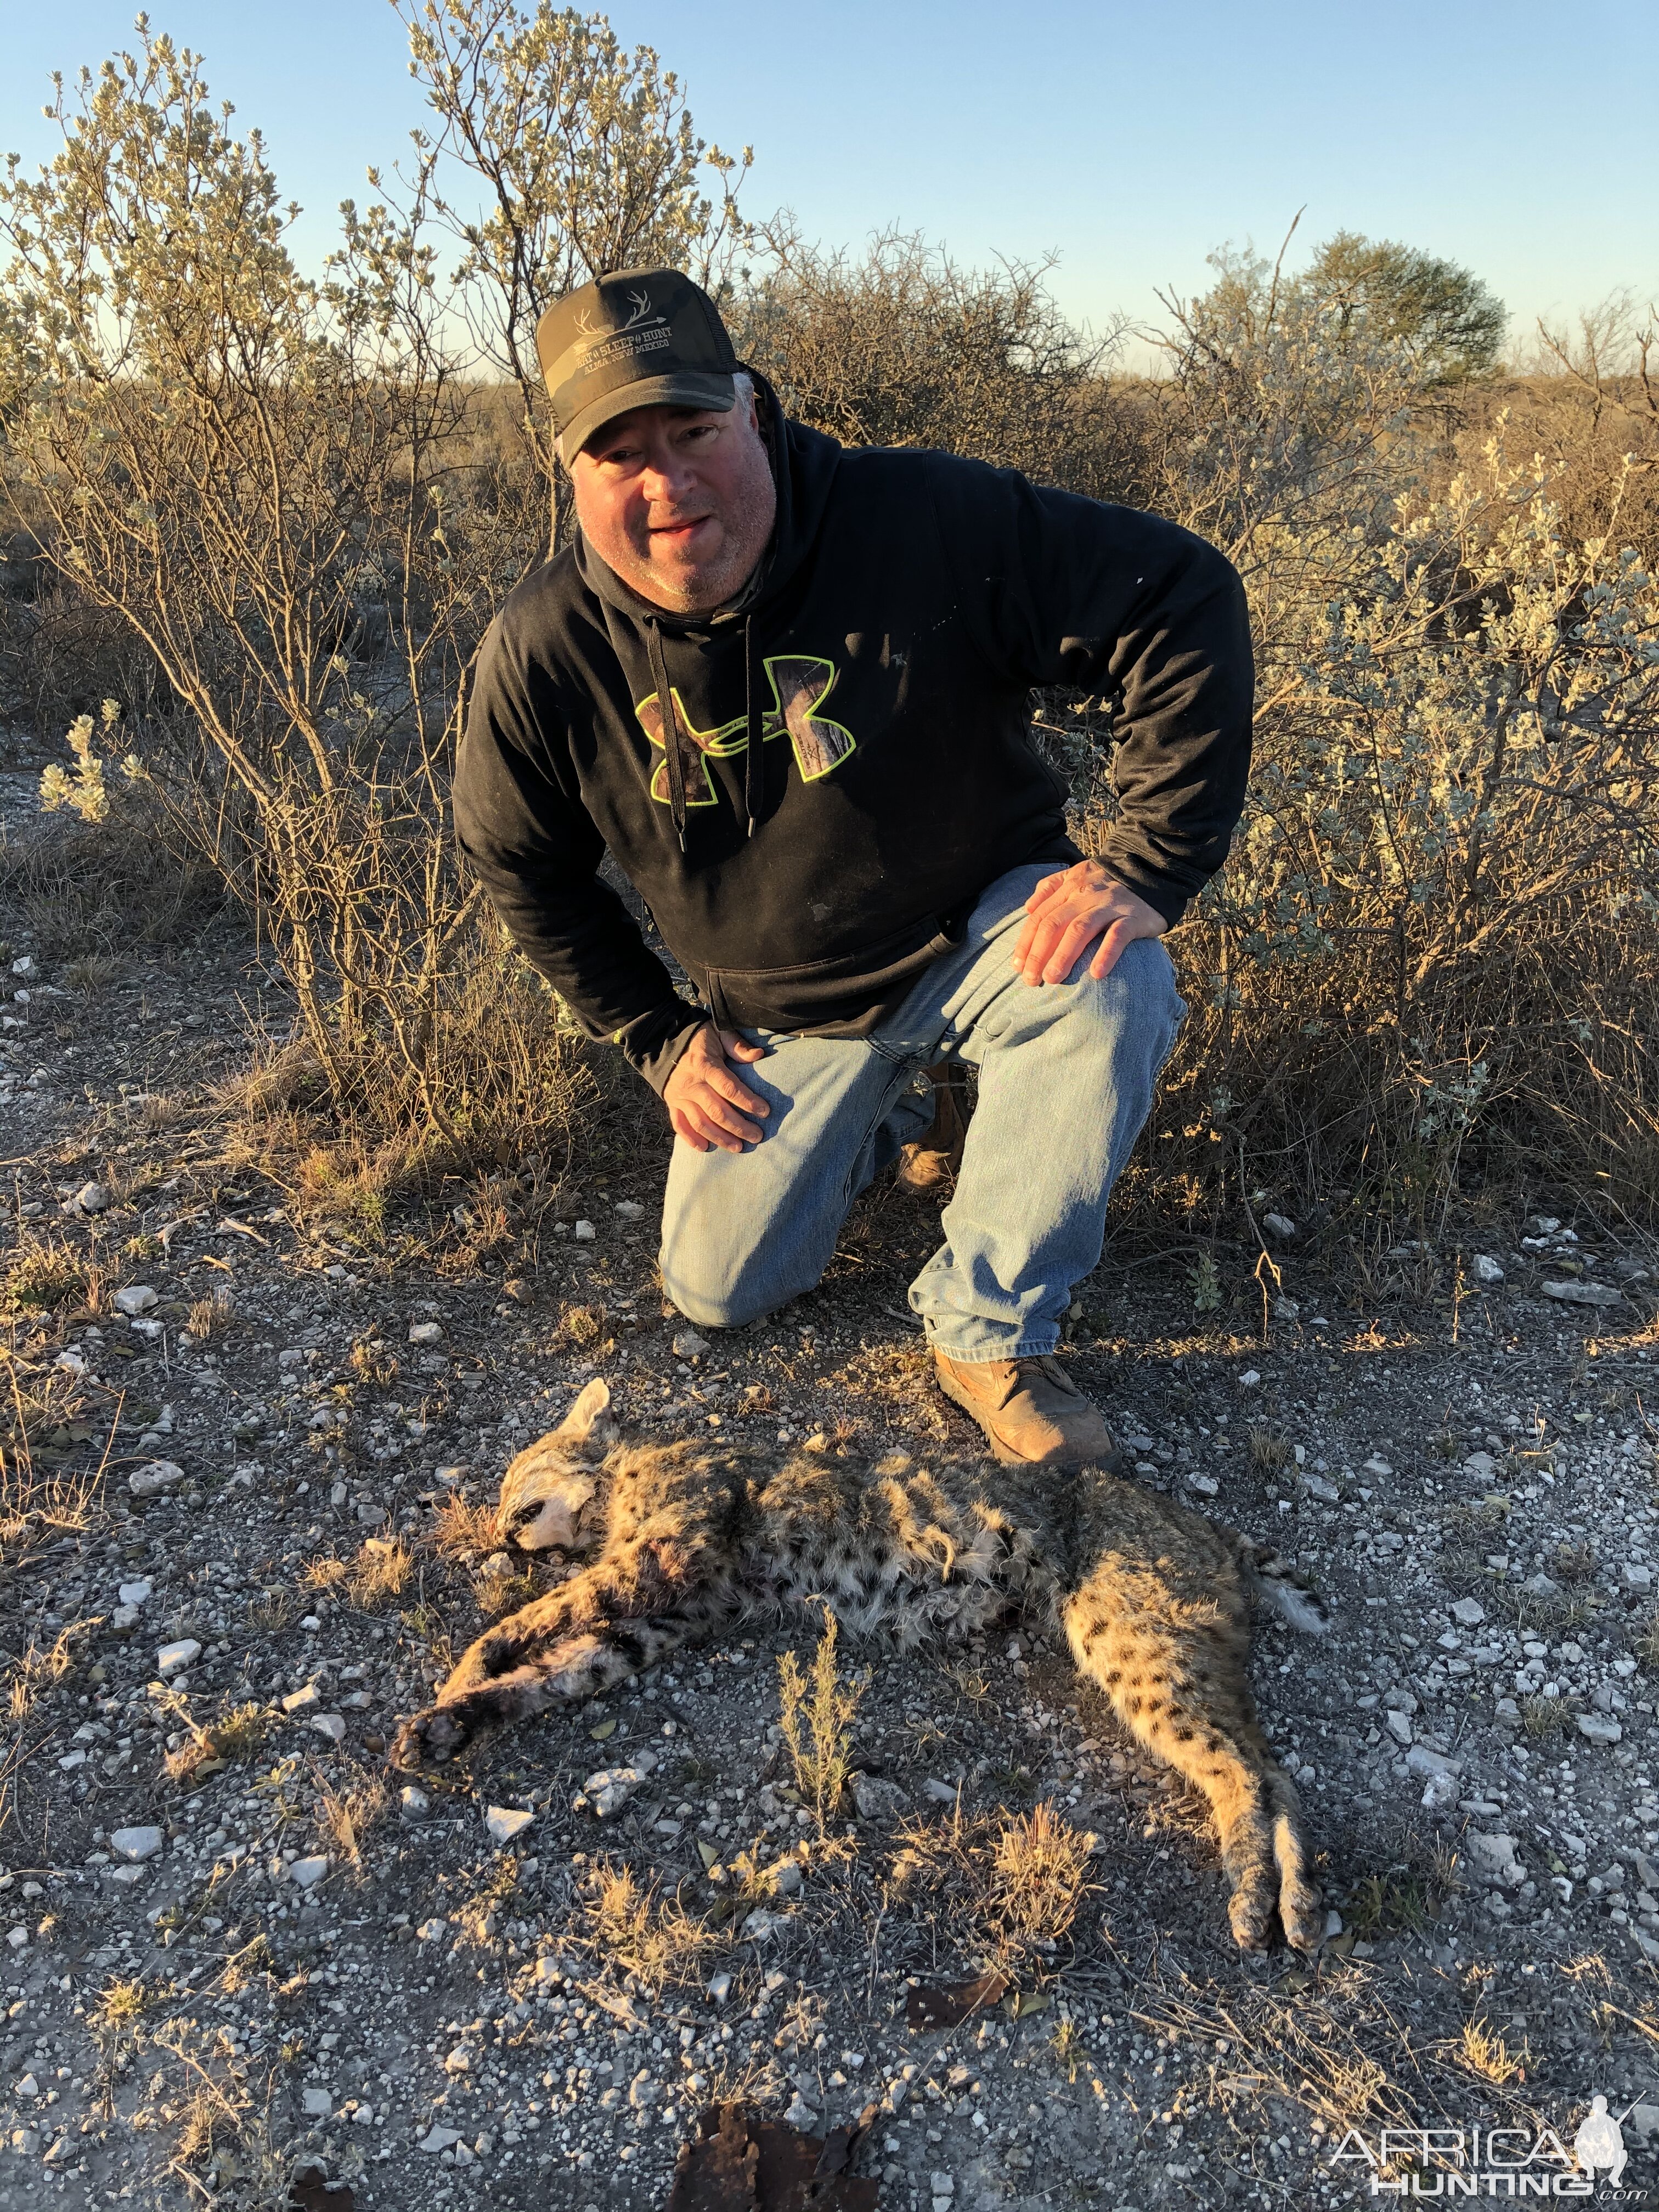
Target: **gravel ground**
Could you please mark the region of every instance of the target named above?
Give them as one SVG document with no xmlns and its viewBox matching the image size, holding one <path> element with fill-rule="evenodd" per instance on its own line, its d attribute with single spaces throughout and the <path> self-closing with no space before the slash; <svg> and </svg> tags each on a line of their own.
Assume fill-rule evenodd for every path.
<svg viewBox="0 0 1659 2212">
<path fill-rule="evenodd" d="M 1575 2130 L 1597 2093 L 1619 2112 L 1647 2094 L 1659 2026 L 1659 1803 L 1654 1769 L 1655 1328 L 1651 1256 L 1558 1194 L 1481 1199 L 1430 1249 L 1343 1213 L 1279 1239 L 1285 1301 L 1263 1329 L 1252 1249 L 1217 1247 L 1220 1305 L 1195 1314 L 1194 1247 L 1115 1244 L 1081 1298 L 1069 1358 L 1129 1445 L 1139 1474 L 1293 1553 L 1337 1616 L 1316 1644 L 1263 1622 L 1255 1668 L 1268 1732 L 1300 1779 L 1334 1918 L 1318 1966 L 1232 1952 L 1216 1856 L 1194 1803 L 1128 1747 L 1060 1656 L 1020 1621 L 968 1655 L 842 1653 L 872 1675 L 852 1729 L 859 1791 L 820 1833 L 778 1740 L 779 1654 L 811 1651 L 812 1627 L 696 1653 L 588 1709 L 531 1725 L 410 1790 L 381 1754 L 482 1622 L 536 1586 L 490 1542 L 486 1509 L 505 1463 L 600 1371 L 628 1427 L 968 1455 L 974 1432 L 932 1389 L 901 1294 L 936 1234 L 936 1211 L 885 1188 L 867 1196 L 823 1288 L 784 1316 L 699 1349 L 654 1286 L 661 1142 L 646 1097 L 561 1178 L 532 1160 L 369 1222 L 306 1196 L 305 1176 L 224 1103 L 224 1081 L 290 1018 L 283 990 L 223 915 L 181 942 L 76 957 L 16 898 L 0 915 L 9 1370 L 32 1451 L 7 1447 L 0 1619 L 10 1700 L 1 1848 L 0 2204 L 278 2205 L 307 2157 L 367 2206 L 658 2206 L 699 2110 L 732 2094 L 817 2135 L 876 2107 L 854 2160 L 887 2209 L 1358 2202 L 1382 2124 Z M 1073 1919 L 1011 1936 L 998 1837 L 1044 1802 L 1078 1844 L 1087 1881 Z M 907 2026 L 927 1992 L 1001 1959 L 1011 1985 L 953 2029 Z M 605 1817 L 589 1777 L 630 1769 Z M 1641 2179 L 1643 2103 L 1625 2124 Z"/>
</svg>

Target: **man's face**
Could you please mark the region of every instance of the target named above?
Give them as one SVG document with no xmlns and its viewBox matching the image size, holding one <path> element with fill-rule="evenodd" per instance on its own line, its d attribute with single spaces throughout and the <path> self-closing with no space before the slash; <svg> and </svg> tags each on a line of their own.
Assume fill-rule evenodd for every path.
<svg viewBox="0 0 1659 2212">
<path fill-rule="evenodd" d="M 729 412 L 697 412 L 660 405 L 642 407 L 612 420 L 592 437 L 570 465 L 577 514 L 584 536 L 602 559 L 645 599 L 678 613 L 711 613 L 738 594 L 765 551 L 775 513 L 775 490 L 752 398 L 742 396 Z"/>
</svg>

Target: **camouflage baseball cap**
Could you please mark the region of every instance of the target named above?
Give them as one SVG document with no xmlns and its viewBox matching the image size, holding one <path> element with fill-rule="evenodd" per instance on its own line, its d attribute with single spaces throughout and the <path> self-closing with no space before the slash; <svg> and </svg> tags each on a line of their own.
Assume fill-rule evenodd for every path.
<svg viewBox="0 0 1659 2212">
<path fill-rule="evenodd" d="M 570 457 L 605 423 L 635 407 L 659 404 L 727 411 L 736 404 L 732 377 L 738 366 L 732 343 L 712 299 L 684 274 L 668 269 L 616 271 L 563 297 L 544 313 L 537 325 L 537 349 L 564 454 Z"/>
</svg>

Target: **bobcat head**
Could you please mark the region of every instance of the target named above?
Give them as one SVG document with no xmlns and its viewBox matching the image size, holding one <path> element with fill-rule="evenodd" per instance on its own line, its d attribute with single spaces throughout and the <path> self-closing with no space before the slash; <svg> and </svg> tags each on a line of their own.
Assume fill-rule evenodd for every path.
<svg viewBox="0 0 1659 2212">
<path fill-rule="evenodd" d="M 606 1384 L 597 1377 L 586 1385 L 560 1425 L 520 1452 L 509 1465 L 502 1481 L 497 1510 L 497 1528 L 502 1539 L 529 1552 L 555 1550 L 577 1554 L 592 1549 L 603 1537 L 603 1514 L 587 1510 L 599 1494 L 599 1467 L 619 1434 L 608 1412 L 611 1396 Z"/>
</svg>

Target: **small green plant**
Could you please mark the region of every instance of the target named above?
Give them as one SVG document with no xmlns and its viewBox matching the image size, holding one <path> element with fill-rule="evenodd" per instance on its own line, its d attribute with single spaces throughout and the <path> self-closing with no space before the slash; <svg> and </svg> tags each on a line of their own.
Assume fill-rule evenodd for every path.
<svg viewBox="0 0 1659 2212">
<path fill-rule="evenodd" d="M 261 1745 L 271 1724 L 271 1715 L 258 1705 L 250 1702 L 239 1705 L 210 1724 L 209 1732 L 216 1753 L 228 1762 L 245 1761 Z"/>
<path fill-rule="evenodd" d="M 7 1300 L 15 1308 L 51 1310 L 81 1297 L 86 1287 L 84 1270 L 74 1254 L 54 1241 L 23 1245 L 10 1267 L 6 1282 Z"/>
<path fill-rule="evenodd" d="M 148 2001 L 148 1993 L 141 1979 L 114 1980 L 102 1991 L 89 2012 L 89 2022 L 95 2030 L 116 2031 L 133 2025 L 143 2014 Z"/>
<path fill-rule="evenodd" d="M 1200 1254 L 1188 1273 L 1188 1279 L 1192 1291 L 1194 1310 L 1199 1314 L 1217 1310 L 1224 1304 L 1224 1291 L 1218 1271 L 1212 1255 L 1206 1251 Z"/>
<path fill-rule="evenodd" d="M 831 1608 L 822 1601 L 825 1623 L 807 1675 L 804 1675 L 793 1650 L 780 1657 L 781 1726 L 802 1803 L 813 1814 L 821 1838 L 836 1815 L 851 1768 L 851 1730 L 867 1683 L 841 1679 L 836 1663 L 838 1626 Z"/>
<path fill-rule="evenodd" d="M 1387 1932 L 1419 1933 L 1433 1916 L 1434 1904 L 1420 1872 L 1402 1865 L 1361 1877 L 1343 1906 L 1346 1923 L 1363 1939 Z"/>
</svg>

